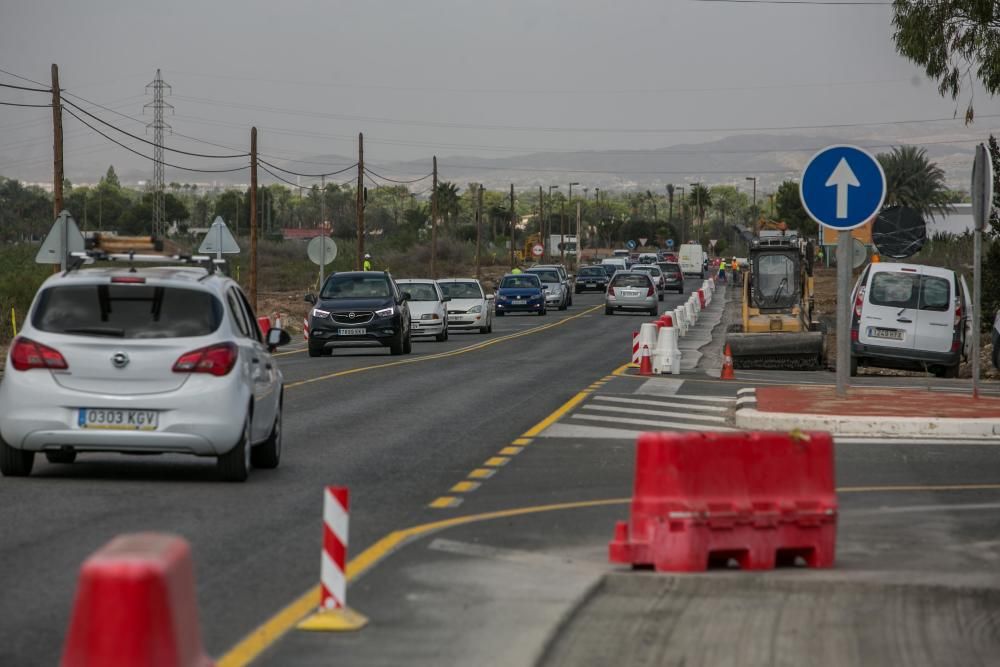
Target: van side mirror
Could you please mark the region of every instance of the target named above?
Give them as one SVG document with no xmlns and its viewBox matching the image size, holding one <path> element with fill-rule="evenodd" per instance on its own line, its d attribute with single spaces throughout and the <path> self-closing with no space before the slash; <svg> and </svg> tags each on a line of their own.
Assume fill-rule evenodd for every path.
<svg viewBox="0 0 1000 667">
<path fill-rule="evenodd" d="M 304 301 L 313 305 L 315 305 L 317 301 L 317 300 L 315 295 L 311 293 L 307 293 L 304 297 Z"/>
</svg>

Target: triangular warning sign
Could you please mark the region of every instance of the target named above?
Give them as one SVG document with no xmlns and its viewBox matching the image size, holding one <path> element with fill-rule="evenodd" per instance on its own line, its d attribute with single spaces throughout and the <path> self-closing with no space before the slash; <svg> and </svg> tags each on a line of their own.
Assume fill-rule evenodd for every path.
<svg viewBox="0 0 1000 667">
<path fill-rule="evenodd" d="M 65 254 L 84 251 L 85 247 L 84 238 L 77 225 L 68 211 L 64 210 L 59 215 L 36 255 L 35 262 L 41 264 L 62 264 L 65 255 L 61 252 L 63 241 L 63 226 L 68 225 L 66 232 L 67 249 Z"/>
<path fill-rule="evenodd" d="M 199 248 L 199 253 L 204 254 L 236 254 L 240 253 L 240 247 L 221 216 L 217 216 L 211 226 Z"/>
</svg>

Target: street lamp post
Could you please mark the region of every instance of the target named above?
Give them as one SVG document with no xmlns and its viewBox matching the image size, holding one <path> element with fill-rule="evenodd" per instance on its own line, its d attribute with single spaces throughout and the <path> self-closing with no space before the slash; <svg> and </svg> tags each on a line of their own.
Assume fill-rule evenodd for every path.
<svg viewBox="0 0 1000 667">
<path fill-rule="evenodd" d="M 597 228 L 602 220 L 601 216 L 602 214 L 600 206 L 600 188 L 595 186 L 595 210 L 596 220 L 594 224 L 595 228 L 591 238 L 592 246 L 593 248 L 599 247 L 594 243 L 593 238 L 599 234 L 597 234 Z"/>
<path fill-rule="evenodd" d="M 682 218 L 680 243 L 682 244 L 686 242 L 686 232 L 687 224 L 686 215 L 687 211 L 686 190 L 686 186 L 677 186 L 681 193 Z"/>
<path fill-rule="evenodd" d="M 564 215 L 561 219 L 561 226 L 560 259 L 563 264 L 565 261 L 565 218 Z M 579 182 L 572 182 L 568 184 L 568 202 L 570 206 L 571 215 L 572 213 L 572 190 L 574 185 L 579 185 Z M 579 243 L 579 229 L 577 229 L 577 236 L 578 240 L 577 243 Z"/>
<path fill-rule="evenodd" d="M 756 202 L 757 176 L 750 177 L 746 177 L 747 181 L 753 181 L 753 208 L 752 208 L 754 217 L 753 224 L 753 228 L 756 235 L 757 231 L 758 217 L 756 207 L 757 206 Z"/>
<path fill-rule="evenodd" d="M 701 241 L 701 237 L 704 233 L 703 226 L 703 216 L 700 199 L 702 184 L 701 182 L 692 183 L 692 189 L 696 196 L 696 213 L 698 216 L 699 231 L 698 240 L 699 244 Z"/>
</svg>

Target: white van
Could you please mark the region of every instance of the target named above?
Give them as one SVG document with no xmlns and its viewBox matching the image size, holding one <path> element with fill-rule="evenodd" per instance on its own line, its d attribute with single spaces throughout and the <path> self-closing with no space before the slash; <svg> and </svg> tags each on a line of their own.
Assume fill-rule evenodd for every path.
<svg viewBox="0 0 1000 667">
<path fill-rule="evenodd" d="M 704 264 L 706 255 L 701 245 L 694 243 L 680 245 L 679 252 L 679 262 L 682 272 L 685 276 L 697 276 L 703 279 L 705 278 L 705 269 Z"/>
<path fill-rule="evenodd" d="M 862 274 L 852 293 L 851 342 L 851 375 L 855 375 L 859 366 L 879 367 L 929 371 L 940 377 L 957 377 L 961 360 L 968 357 L 972 339 L 969 291 L 965 279 L 945 268 L 901 263 L 876 263 L 868 266 Z"/>
<path fill-rule="evenodd" d="M 614 272 L 627 270 L 627 266 L 625 258 L 621 257 L 612 257 L 610 258 L 605 258 L 601 260 L 601 265 L 606 267 L 613 268 L 614 271 L 609 271 L 609 277 L 611 277 Z"/>
</svg>

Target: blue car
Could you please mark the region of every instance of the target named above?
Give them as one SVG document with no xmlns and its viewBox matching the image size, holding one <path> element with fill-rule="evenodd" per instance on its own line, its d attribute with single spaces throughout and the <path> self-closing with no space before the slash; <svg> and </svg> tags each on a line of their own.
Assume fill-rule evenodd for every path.
<svg viewBox="0 0 1000 667">
<path fill-rule="evenodd" d="M 523 274 L 508 274 L 502 278 L 496 291 L 495 310 L 497 316 L 502 316 L 509 312 L 530 312 L 545 315 L 546 311 L 543 288 L 538 276 L 533 274 L 521 273 Z"/>
</svg>

